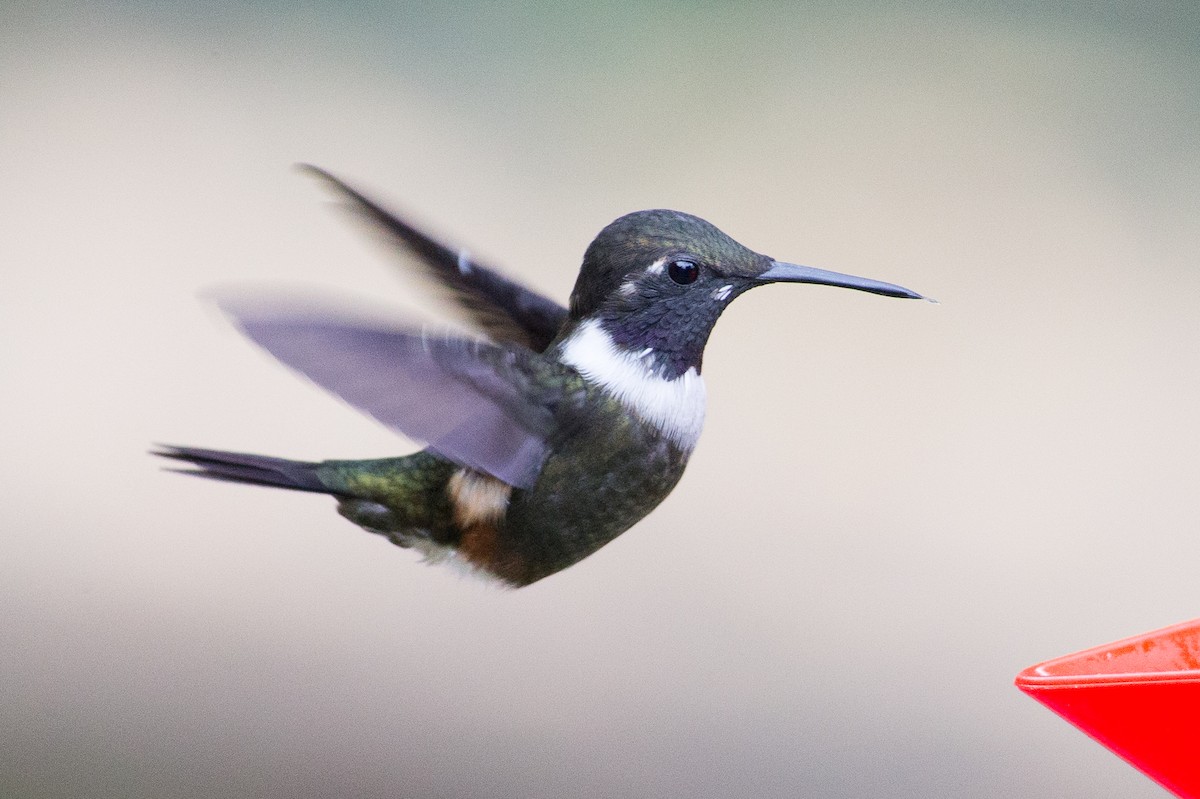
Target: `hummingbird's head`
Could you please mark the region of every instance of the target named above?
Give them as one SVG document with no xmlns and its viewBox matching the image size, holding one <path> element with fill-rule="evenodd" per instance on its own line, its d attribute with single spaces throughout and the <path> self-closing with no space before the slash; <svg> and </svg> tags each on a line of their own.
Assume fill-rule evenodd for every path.
<svg viewBox="0 0 1200 799">
<path fill-rule="evenodd" d="M 569 304 L 573 326 L 584 324 L 598 327 L 618 350 L 641 358 L 655 374 L 670 381 L 693 369 L 700 371 L 704 347 L 717 318 L 733 299 L 751 288 L 773 282 L 807 282 L 842 286 L 891 296 L 919 298 L 914 292 L 886 283 L 779 262 L 748 249 L 703 219 L 681 212 L 660 209 L 629 213 L 606 226 L 588 248 Z"/>
</svg>

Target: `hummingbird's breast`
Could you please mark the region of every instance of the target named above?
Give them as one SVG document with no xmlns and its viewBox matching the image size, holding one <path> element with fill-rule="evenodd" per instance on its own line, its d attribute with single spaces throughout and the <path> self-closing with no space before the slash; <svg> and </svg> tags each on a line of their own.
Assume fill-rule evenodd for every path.
<svg viewBox="0 0 1200 799">
<path fill-rule="evenodd" d="M 619 347 L 608 332 L 596 321 L 585 321 L 557 345 L 555 355 L 577 375 L 566 390 L 583 392 L 586 413 L 567 435 L 554 443 L 533 488 L 513 491 L 502 522 L 463 536 L 463 555 L 480 554 L 476 561 L 508 581 L 522 586 L 569 566 L 605 545 L 653 510 L 677 484 L 703 427 L 706 403 L 704 382 L 695 368 L 667 380 L 656 366 L 655 352 Z"/>
<path fill-rule="evenodd" d="M 574 564 L 599 549 L 652 511 L 671 491 L 682 476 L 690 453 L 653 425 L 638 418 L 617 401 L 608 397 L 589 423 L 560 445 L 548 458 L 533 489 L 513 492 L 505 519 L 497 528 L 507 554 L 508 568 L 519 570 L 521 575 L 500 574 L 504 578 L 524 585 Z"/>
</svg>

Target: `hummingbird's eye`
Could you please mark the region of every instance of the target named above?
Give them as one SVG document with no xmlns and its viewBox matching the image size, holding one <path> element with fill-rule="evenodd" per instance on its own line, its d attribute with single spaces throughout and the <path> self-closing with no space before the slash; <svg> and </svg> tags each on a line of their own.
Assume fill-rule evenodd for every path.
<svg viewBox="0 0 1200 799">
<path fill-rule="evenodd" d="M 692 261 L 680 259 L 671 262 L 668 267 L 668 275 L 676 284 L 686 285 L 695 282 L 699 276 L 700 270 L 698 265 Z"/>
</svg>

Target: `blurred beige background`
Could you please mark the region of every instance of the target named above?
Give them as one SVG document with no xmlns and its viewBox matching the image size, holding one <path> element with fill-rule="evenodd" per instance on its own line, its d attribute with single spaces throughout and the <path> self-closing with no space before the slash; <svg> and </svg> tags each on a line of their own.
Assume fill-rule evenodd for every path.
<svg viewBox="0 0 1200 799">
<path fill-rule="evenodd" d="M 1200 268 L 1200 13 L 1192 2 L 1077 4 L 1052 12 L 1038 4 L 625 4 L 603 8 L 447 3 L 70 3 L 9 1 L 0 10 L 0 481 L 0 795 L 16 797 L 927 797 L 1153 797 L 1162 791 L 1011 686 L 1020 668 L 1058 655 L 1200 615 Z M 399 455 L 412 447 L 271 363 L 196 298 L 212 284 L 306 282 L 402 305 L 421 302 L 380 250 L 330 210 L 319 188 L 289 168 L 302 159 L 335 170 L 552 295 L 565 299 L 585 246 L 604 223 L 629 210 L 666 205 L 696 213 L 771 256 L 901 283 L 941 299 L 940 307 L 814 287 L 772 287 L 738 301 L 718 326 L 704 364 L 711 398 L 707 430 L 683 484 L 656 513 L 594 557 L 529 589 L 506 594 L 434 568 L 346 524 L 328 500 L 164 475 L 144 452 L 153 440 L 308 458 Z"/>
</svg>

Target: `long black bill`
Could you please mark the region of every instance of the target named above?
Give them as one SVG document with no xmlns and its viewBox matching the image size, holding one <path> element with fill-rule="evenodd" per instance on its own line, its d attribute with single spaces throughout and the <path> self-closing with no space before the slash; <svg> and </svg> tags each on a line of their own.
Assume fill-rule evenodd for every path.
<svg viewBox="0 0 1200 799">
<path fill-rule="evenodd" d="M 915 292 L 894 284 L 795 264 L 773 261 L 771 267 L 755 279 L 763 283 L 776 282 L 794 282 L 820 284 L 849 288 L 892 297 L 918 299 L 929 299 Z"/>
</svg>

